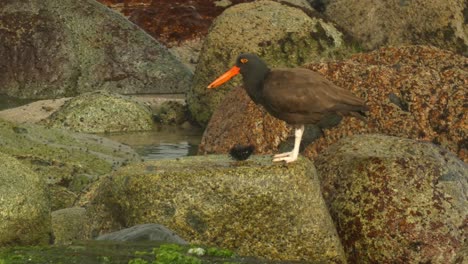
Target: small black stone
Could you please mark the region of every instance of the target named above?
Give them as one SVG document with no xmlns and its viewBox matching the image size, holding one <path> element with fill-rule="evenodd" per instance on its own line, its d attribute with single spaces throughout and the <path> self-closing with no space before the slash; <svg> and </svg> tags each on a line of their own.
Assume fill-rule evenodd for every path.
<svg viewBox="0 0 468 264">
<path fill-rule="evenodd" d="M 253 152 L 254 152 L 255 148 L 253 145 L 246 145 L 236 144 L 235 146 L 230 149 L 229 153 L 232 158 L 236 160 L 241 161 L 248 159 Z"/>
</svg>

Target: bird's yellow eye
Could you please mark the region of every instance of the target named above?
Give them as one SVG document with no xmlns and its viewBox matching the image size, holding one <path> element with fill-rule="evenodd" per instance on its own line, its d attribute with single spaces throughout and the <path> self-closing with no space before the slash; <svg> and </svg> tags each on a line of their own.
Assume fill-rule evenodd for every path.
<svg viewBox="0 0 468 264">
<path fill-rule="evenodd" d="M 240 62 L 244 64 L 248 62 L 248 59 L 244 58 L 243 58 L 239 60 L 241 61 Z"/>
</svg>

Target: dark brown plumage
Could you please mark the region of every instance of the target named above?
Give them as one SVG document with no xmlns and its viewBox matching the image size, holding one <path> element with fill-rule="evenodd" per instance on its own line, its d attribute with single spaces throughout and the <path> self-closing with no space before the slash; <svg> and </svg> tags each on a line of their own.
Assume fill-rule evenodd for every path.
<svg viewBox="0 0 468 264">
<path fill-rule="evenodd" d="M 253 145 L 245 145 L 237 144 L 231 148 L 229 152 L 230 156 L 234 159 L 238 161 L 243 161 L 248 159 L 253 152 L 254 152 L 255 148 Z"/>
<path fill-rule="evenodd" d="M 351 115 L 359 117 L 361 112 L 368 110 L 363 99 L 357 97 L 349 91 L 334 84 L 318 73 L 304 68 L 285 68 L 269 69 L 267 65 L 256 55 L 246 53 L 239 56 L 236 61 L 236 65 L 230 70 L 221 76 L 208 86 L 208 88 L 213 88 L 222 84 L 239 73 L 243 76 L 244 86 L 249 96 L 256 104 L 260 104 L 273 116 L 295 126 L 295 145 L 293 151 L 276 155 L 273 161 L 278 161 L 283 160 L 287 162 L 291 162 L 297 159 L 300 143 L 304 128 L 304 124 L 314 124 L 319 122 L 325 116 L 334 113 L 342 115 Z"/>
</svg>

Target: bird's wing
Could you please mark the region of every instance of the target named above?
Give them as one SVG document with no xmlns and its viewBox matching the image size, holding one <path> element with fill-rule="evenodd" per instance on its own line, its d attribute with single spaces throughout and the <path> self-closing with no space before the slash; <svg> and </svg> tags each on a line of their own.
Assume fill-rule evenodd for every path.
<svg viewBox="0 0 468 264">
<path fill-rule="evenodd" d="M 263 94 L 266 107 L 278 112 L 288 113 L 303 114 L 338 112 L 359 111 L 364 105 L 364 101 L 354 95 L 349 91 L 335 85 L 320 74 L 307 69 L 297 68 L 293 69 L 273 69 L 264 81 Z"/>
</svg>

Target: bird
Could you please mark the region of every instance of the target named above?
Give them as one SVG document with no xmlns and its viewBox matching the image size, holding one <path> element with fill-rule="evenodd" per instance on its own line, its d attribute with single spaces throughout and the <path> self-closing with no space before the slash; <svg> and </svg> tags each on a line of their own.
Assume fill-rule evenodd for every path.
<svg viewBox="0 0 468 264">
<path fill-rule="evenodd" d="M 319 73 L 305 68 L 277 68 L 271 69 L 258 55 L 250 53 L 242 53 L 237 58 L 234 66 L 209 84 L 207 88 L 212 89 L 222 85 L 238 74 L 242 75 L 244 88 L 251 99 L 255 104 L 263 106 L 269 114 L 293 126 L 295 130 L 294 147 L 291 151 L 274 155 L 273 162 L 283 161 L 289 163 L 297 160 L 305 124 L 315 124 L 330 114 L 338 114 L 342 116 L 351 116 L 365 118 L 364 112 L 369 110 L 364 100 L 347 90 L 336 85 Z"/>
</svg>

